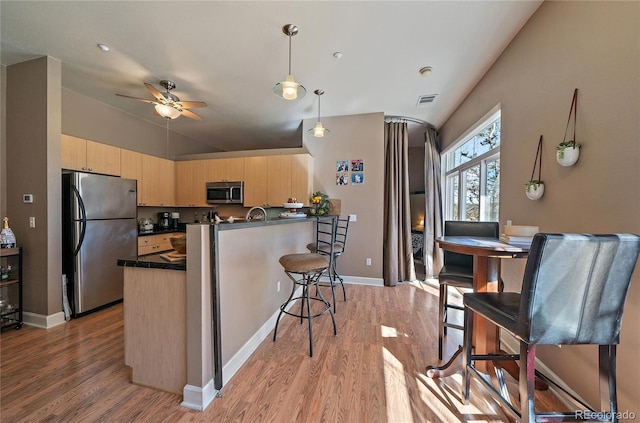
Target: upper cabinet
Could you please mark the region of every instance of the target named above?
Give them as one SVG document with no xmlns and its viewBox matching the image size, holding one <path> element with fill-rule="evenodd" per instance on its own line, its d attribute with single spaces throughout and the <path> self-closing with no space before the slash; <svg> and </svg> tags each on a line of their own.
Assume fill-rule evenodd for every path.
<svg viewBox="0 0 640 423">
<path fill-rule="evenodd" d="M 206 195 L 205 186 L 207 181 L 208 175 L 207 165 L 209 160 L 195 160 L 191 161 L 179 161 L 175 163 L 176 177 L 176 185 L 178 188 L 176 194 L 177 205 L 184 207 L 202 207 L 207 205 L 206 200 Z"/>
<path fill-rule="evenodd" d="M 244 207 L 263 206 L 268 204 L 267 188 L 268 162 L 268 158 L 264 156 L 262 157 L 246 157 L 245 160 L 244 185 Z"/>
<path fill-rule="evenodd" d="M 298 202 L 308 205 L 310 196 L 312 192 L 313 160 L 309 154 L 298 154 L 294 155 L 282 155 L 259 157 L 245 157 L 245 190 L 244 207 L 259 206 L 266 206 L 280 207 L 291 198 L 296 198 Z"/>
<path fill-rule="evenodd" d="M 176 162 L 176 186 L 179 187 L 176 194 L 177 205 L 185 207 L 207 207 L 206 196 L 206 182 L 231 181 L 244 181 L 245 158 L 224 158 L 222 159 L 208 159 L 202 160 L 180 161 Z"/>
<path fill-rule="evenodd" d="M 61 136 L 61 163 L 63 169 L 76 170 L 80 171 L 120 176 L 121 172 L 120 163 L 120 148 L 63 134 Z"/>
<path fill-rule="evenodd" d="M 138 180 L 138 204 L 144 206 L 161 206 L 166 207 L 175 206 L 175 169 L 173 161 L 153 156 L 142 154 L 141 167 L 141 180 Z"/>
<path fill-rule="evenodd" d="M 308 154 L 282 155 L 181 161 L 177 162 L 62 134 L 62 168 L 67 169 L 113 175 L 137 180 L 138 206 L 172 207 L 208 207 L 206 200 L 206 183 L 222 181 L 244 181 L 244 207 L 267 206 L 280 207 L 291 198 L 308 206 L 313 184 L 313 158 Z"/>
<path fill-rule="evenodd" d="M 241 181 L 244 179 L 245 163 L 245 158 L 224 158 L 220 159 L 215 159 L 205 160 L 207 163 L 207 182 L 232 181 Z"/>
</svg>

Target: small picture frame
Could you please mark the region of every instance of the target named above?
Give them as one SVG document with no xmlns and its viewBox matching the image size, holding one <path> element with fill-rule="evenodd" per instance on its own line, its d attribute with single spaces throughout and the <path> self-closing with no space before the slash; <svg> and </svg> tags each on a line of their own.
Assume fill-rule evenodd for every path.
<svg viewBox="0 0 640 423">
<path fill-rule="evenodd" d="M 336 174 L 336 185 L 341 186 L 345 186 L 349 184 L 349 174 L 345 172 L 340 172 Z"/>
<path fill-rule="evenodd" d="M 339 172 L 347 172 L 349 169 L 349 165 L 347 160 L 338 160 L 336 163 L 336 171 Z"/>
<path fill-rule="evenodd" d="M 361 159 L 352 159 L 351 162 L 351 171 L 354 172 L 360 172 L 364 171 L 364 161 Z"/>
<path fill-rule="evenodd" d="M 355 172 L 351 174 L 351 181 L 352 185 L 359 185 L 364 183 L 364 173 L 362 172 Z"/>
</svg>

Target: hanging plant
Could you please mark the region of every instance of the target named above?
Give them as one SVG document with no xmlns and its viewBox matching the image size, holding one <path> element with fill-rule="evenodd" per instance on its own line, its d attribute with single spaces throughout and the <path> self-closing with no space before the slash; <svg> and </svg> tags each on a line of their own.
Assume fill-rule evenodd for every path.
<svg viewBox="0 0 640 423">
<path fill-rule="evenodd" d="M 541 175 L 542 147 L 543 136 L 541 134 L 539 141 L 538 146 L 531 177 L 529 181 L 525 185 L 526 188 L 525 193 L 527 197 L 532 200 L 538 200 L 543 196 L 544 192 L 544 183 L 541 179 Z M 534 180 L 535 171 L 538 165 L 538 178 Z"/>
<path fill-rule="evenodd" d="M 556 148 L 556 158 L 558 163 L 563 166 L 571 166 L 576 163 L 579 157 L 579 153 L 581 146 L 576 140 L 577 98 L 578 89 L 575 88 L 568 120 L 563 140 Z M 567 136 L 567 133 L 571 119 L 572 113 L 574 119 L 573 138 L 570 140 L 566 140 Z"/>
</svg>

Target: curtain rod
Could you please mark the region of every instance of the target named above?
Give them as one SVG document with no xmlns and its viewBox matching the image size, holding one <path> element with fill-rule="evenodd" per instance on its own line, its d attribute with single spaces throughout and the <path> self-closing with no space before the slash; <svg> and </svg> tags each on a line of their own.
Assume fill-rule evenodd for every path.
<svg viewBox="0 0 640 423">
<path fill-rule="evenodd" d="M 435 127 L 431 124 L 423 120 L 411 117 L 404 116 L 390 115 L 385 115 L 385 122 L 387 122 L 387 119 L 392 119 L 390 120 L 396 119 L 403 120 L 414 123 L 424 125 L 434 130 L 435 130 Z"/>
</svg>

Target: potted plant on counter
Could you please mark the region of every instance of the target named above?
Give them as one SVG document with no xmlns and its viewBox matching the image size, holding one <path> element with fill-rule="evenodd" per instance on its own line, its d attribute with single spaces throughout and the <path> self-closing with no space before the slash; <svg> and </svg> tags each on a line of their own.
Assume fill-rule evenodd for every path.
<svg viewBox="0 0 640 423">
<path fill-rule="evenodd" d="M 327 195 L 320 191 L 315 191 L 317 192 L 313 193 L 310 199 L 311 201 L 311 206 L 309 212 L 312 215 L 320 215 L 318 216 L 327 215 L 329 212 L 330 204 L 328 195 Z"/>
</svg>

